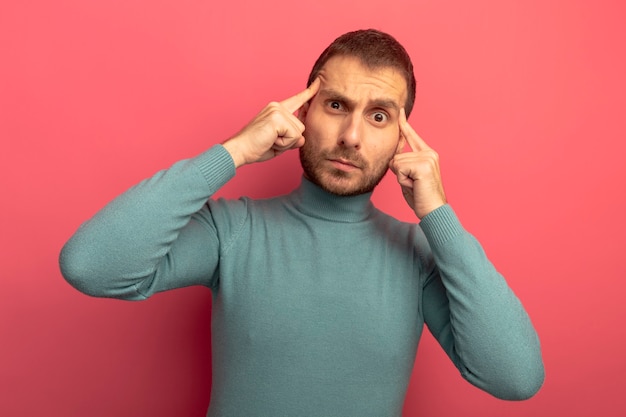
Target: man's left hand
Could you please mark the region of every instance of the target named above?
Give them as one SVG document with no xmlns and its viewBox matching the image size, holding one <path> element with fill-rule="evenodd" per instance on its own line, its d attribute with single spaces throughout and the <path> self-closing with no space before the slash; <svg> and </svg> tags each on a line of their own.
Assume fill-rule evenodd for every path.
<svg viewBox="0 0 626 417">
<path fill-rule="evenodd" d="M 420 220 L 435 209 L 447 203 L 441 179 L 438 154 L 424 142 L 407 121 L 404 109 L 401 109 L 399 121 L 400 132 L 410 147 L 410 152 L 399 153 L 391 160 L 389 165 L 392 172 L 396 175 L 406 201 Z"/>
</svg>

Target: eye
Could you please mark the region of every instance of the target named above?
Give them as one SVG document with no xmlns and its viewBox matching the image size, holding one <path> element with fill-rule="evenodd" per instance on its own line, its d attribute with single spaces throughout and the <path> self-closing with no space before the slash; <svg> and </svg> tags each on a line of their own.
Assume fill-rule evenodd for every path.
<svg viewBox="0 0 626 417">
<path fill-rule="evenodd" d="M 376 112 L 372 114 L 372 119 L 377 123 L 383 123 L 387 121 L 388 120 L 388 116 L 386 113 L 380 112 Z"/>
<path fill-rule="evenodd" d="M 342 107 L 341 103 L 337 101 L 330 101 L 328 104 L 330 108 L 336 110 L 340 110 Z"/>
</svg>

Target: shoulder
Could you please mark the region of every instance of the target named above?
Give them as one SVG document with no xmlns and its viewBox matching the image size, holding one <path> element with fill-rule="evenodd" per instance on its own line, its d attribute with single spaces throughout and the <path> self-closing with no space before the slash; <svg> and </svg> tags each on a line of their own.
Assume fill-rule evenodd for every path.
<svg viewBox="0 0 626 417">
<path fill-rule="evenodd" d="M 210 217 L 211 221 L 217 225 L 240 225 L 248 220 L 252 217 L 265 217 L 274 215 L 278 211 L 284 209 L 287 205 L 283 196 L 264 199 L 255 199 L 244 196 L 236 199 L 226 198 L 209 199 L 201 215 L 205 217 Z"/>
<path fill-rule="evenodd" d="M 429 243 L 419 223 L 402 221 L 386 213 L 376 209 L 372 218 L 372 220 L 376 226 L 384 235 L 389 240 L 403 244 L 406 247 L 410 247 L 414 250 L 420 253 L 426 252 L 430 252 Z"/>
</svg>

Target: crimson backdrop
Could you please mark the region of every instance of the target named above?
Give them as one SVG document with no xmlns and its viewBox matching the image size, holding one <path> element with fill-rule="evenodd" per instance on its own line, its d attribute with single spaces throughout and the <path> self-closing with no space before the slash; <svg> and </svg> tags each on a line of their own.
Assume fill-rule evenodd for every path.
<svg viewBox="0 0 626 417">
<path fill-rule="evenodd" d="M 0 295 L 0 416 L 204 416 L 210 396 L 210 292 L 200 287 L 175 291 L 138 303 L 91 299 L 76 292 L 63 281 L 57 267 L 58 250 L 79 224 L 126 187 L 177 160 L 198 153 L 234 133 L 268 101 L 279 100 L 301 90 L 314 59 L 331 40 L 345 31 L 372 26 L 394 34 L 414 57 L 418 82 L 417 103 L 410 122 L 429 144 L 440 152 L 447 195 L 468 229 L 476 235 L 525 304 L 542 338 L 547 374 L 544 389 L 532 400 L 516 404 L 497 400 L 464 383 L 427 333 L 423 338 L 405 407 L 405 416 L 623 416 L 626 411 L 624 269 L 620 260 L 626 244 L 625 84 L 626 5 L 621 1 L 539 0 L 524 1 L 474 0 L 384 2 L 323 0 L 308 4 L 291 1 L 114 0 L 6 1 L 0 7 L 0 177 L 2 196 L 0 223 L 1 288 Z M 301 173 L 294 153 L 271 162 L 244 168 L 220 194 L 266 196 L 291 190 Z M 376 204 L 404 220 L 412 219 L 392 178 L 387 178 L 375 195 Z"/>
</svg>

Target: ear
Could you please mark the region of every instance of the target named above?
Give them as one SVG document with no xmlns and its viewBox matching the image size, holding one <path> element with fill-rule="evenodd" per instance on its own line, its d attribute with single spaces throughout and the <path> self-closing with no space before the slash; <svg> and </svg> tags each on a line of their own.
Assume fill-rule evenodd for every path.
<svg viewBox="0 0 626 417">
<path fill-rule="evenodd" d="M 303 123 L 305 123 L 306 117 L 310 104 L 310 102 L 307 102 L 302 105 L 302 106 L 298 111 L 297 118 Z"/>
</svg>

